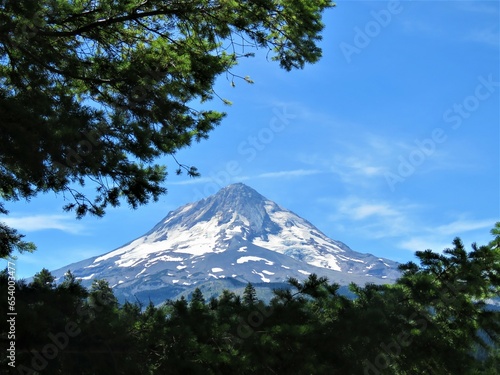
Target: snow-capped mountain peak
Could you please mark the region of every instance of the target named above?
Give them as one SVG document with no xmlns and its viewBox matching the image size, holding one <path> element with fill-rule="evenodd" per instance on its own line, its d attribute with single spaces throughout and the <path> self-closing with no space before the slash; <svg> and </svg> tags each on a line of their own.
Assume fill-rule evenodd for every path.
<svg viewBox="0 0 500 375">
<path fill-rule="evenodd" d="M 303 278 L 311 273 L 326 275 L 333 281 L 344 283 L 352 281 L 380 282 L 398 277 L 397 263 L 370 255 L 355 252 L 339 241 L 332 240 L 306 220 L 266 198 L 253 189 L 241 183 L 236 183 L 223 188 L 216 194 L 196 202 L 185 205 L 171 212 L 149 232 L 133 241 L 109 253 L 74 264 L 54 272 L 55 277 L 69 269 L 78 277 L 85 281 L 95 278 L 106 278 L 117 291 L 122 290 L 126 298 L 138 292 L 158 289 L 190 287 L 209 281 L 229 278 L 244 282 L 262 283 L 283 282 L 289 277 Z"/>
</svg>

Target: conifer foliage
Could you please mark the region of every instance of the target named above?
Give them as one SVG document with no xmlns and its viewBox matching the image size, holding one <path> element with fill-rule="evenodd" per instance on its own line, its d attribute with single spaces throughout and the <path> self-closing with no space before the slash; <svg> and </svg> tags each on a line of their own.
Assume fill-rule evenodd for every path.
<svg viewBox="0 0 500 375">
<path fill-rule="evenodd" d="M 196 168 L 179 163 L 173 154 L 180 149 L 207 137 L 223 118 L 225 113 L 210 108 L 208 102 L 214 98 L 230 105 L 230 100 L 219 97 L 214 88 L 215 79 L 223 74 L 233 86 L 239 80 L 252 83 L 251 77 L 238 75 L 233 71 L 239 61 L 262 49 L 286 71 L 319 60 L 322 50 L 317 46 L 323 26 L 321 19 L 323 11 L 334 5 L 328 0 L 260 0 L 256 1 L 212 0 L 167 1 L 153 0 L 0 0 L 0 199 L 10 200 L 30 198 L 42 192 L 50 191 L 63 193 L 69 202 L 64 209 L 75 210 L 78 218 L 86 214 L 103 215 L 106 207 L 119 205 L 123 200 L 133 208 L 159 198 L 165 192 L 166 166 L 158 162 L 158 158 L 172 155 L 177 174 L 185 171 L 192 176 L 198 175 Z M 0 249 L 2 253 L 10 253 L 13 245 L 24 245 L 15 239 Z M 96 188 L 94 194 L 83 186 Z M 0 226 L 0 246 L 4 237 Z"/>
<path fill-rule="evenodd" d="M 172 154 L 177 172 L 197 176 L 197 168 L 178 163 L 175 152 L 207 137 L 226 115 L 207 104 L 214 99 L 230 104 L 213 90 L 217 77 L 226 76 L 233 87 L 238 79 L 252 84 L 252 78 L 235 74 L 234 67 L 261 48 L 285 70 L 300 68 L 322 57 L 318 43 L 323 26 L 320 15 L 334 4 L 329 0 L 95 0 L 0 0 L 0 215 L 8 214 L 3 201 L 27 199 L 48 191 L 62 193 L 70 200 L 65 209 L 75 211 L 78 218 L 88 214 L 103 216 L 106 208 L 125 202 L 134 208 L 165 194 L 166 167 L 157 160 Z M 58 281 L 44 268 L 30 282 L 16 281 L 15 362 L 3 354 L 0 358 L 1 373 L 31 375 L 280 374 L 376 374 L 400 375 L 443 374 L 500 374 L 500 312 L 496 307 L 500 298 L 500 222 L 492 231 L 494 238 L 488 245 L 466 247 L 458 237 L 441 254 L 428 250 L 415 253 L 418 261 L 401 265 L 402 277 L 393 285 L 350 285 L 354 298 L 348 298 L 325 278 L 312 275 L 305 281 L 289 279 L 290 289 L 276 290 L 271 301 L 259 301 L 255 288 L 248 283 L 242 297 L 226 290 L 219 296 L 206 296 L 197 288 L 190 296 L 158 306 L 127 302 L 120 304 L 106 280 L 96 280 L 87 290 L 70 271 Z M 35 249 L 15 230 L 0 222 L 0 257 Z M 0 273 L 2 301 L 8 301 L 9 274 Z M 0 329 L 2 338 L 10 337 L 5 318 Z M 7 317 L 7 303 L 1 303 L 0 315 Z M 89 195 L 88 184 L 95 189 Z"/>
<path fill-rule="evenodd" d="M 378 374 L 404 375 L 440 374 L 499 374 L 500 312 L 492 307 L 491 302 L 499 299 L 500 252 L 498 246 L 500 239 L 500 222 L 492 232 L 496 239 L 484 246 L 473 245 L 469 253 L 458 238 L 453 241 L 453 246 L 439 254 L 431 251 L 416 252 L 419 263 L 410 262 L 401 266 L 402 277 L 393 285 L 351 285 L 352 299 L 339 294 L 339 286 L 315 275 L 302 282 L 290 279 L 290 289 L 278 290 L 270 302 L 259 301 L 252 285 L 248 283 L 242 298 L 229 290 L 216 297 L 206 298 L 199 288 L 188 297 L 160 305 L 118 304 L 107 282 L 97 279 L 87 291 L 70 272 L 58 285 L 48 270 L 39 271 L 31 283 L 18 282 L 16 286 L 17 306 L 16 369 L 8 367 L 4 356 L 0 359 L 3 373 L 64 375 L 133 374 Z M 7 273 L 0 275 L 1 291 L 6 291 Z"/>
</svg>

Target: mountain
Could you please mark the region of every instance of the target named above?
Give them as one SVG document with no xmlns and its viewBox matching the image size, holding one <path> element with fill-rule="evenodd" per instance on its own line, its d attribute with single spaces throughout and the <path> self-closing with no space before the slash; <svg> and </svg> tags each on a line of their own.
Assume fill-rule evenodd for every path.
<svg viewBox="0 0 500 375">
<path fill-rule="evenodd" d="M 241 183 L 227 186 L 214 195 L 196 202 L 187 204 L 171 212 L 146 234 L 108 253 L 69 265 L 53 272 L 59 280 L 69 268 L 86 286 L 94 279 L 101 278 L 108 280 L 120 300 L 137 300 L 159 303 L 200 287 L 206 296 L 220 292 L 223 288 L 234 289 L 242 288 L 248 281 L 259 287 L 271 287 L 282 286 L 290 276 L 302 280 L 312 273 L 328 277 L 330 281 L 345 285 L 351 282 L 362 284 L 369 282 L 380 284 L 393 281 L 399 274 L 396 262 L 369 254 L 355 252 L 341 242 L 330 239 L 311 223 L 263 196 L 253 189 Z"/>
</svg>

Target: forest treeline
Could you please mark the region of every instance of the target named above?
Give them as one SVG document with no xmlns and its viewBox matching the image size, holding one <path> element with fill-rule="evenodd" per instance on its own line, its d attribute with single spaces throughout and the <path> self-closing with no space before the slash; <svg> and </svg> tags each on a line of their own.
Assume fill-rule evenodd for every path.
<svg viewBox="0 0 500 375">
<path fill-rule="evenodd" d="M 439 253 L 428 250 L 416 253 L 419 263 L 410 262 L 400 266 L 402 274 L 394 285 L 349 286 L 356 298 L 349 298 L 338 293 L 339 285 L 329 283 L 327 279 L 313 275 L 303 282 L 290 278 L 291 289 L 275 290 L 273 299 L 268 302 L 259 300 L 252 285 L 248 284 L 242 297 L 227 290 L 217 297 L 206 299 L 197 288 L 187 300 L 183 298 L 158 306 L 129 302 L 120 305 L 106 281 L 96 279 L 88 290 L 69 272 L 59 285 L 46 269 L 39 272 L 30 283 L 19 281 L 15 282 L 16 313 L 15 339 L 9 341 L 9 325 L 3 322 L 2 337 L 4 342 L 15 345 L 14 361 L 4 354 L 1 359 L 2 373 L 17 374 L 83 375 L 112 374 L 150 375 L 155 374 L 402 374 L 500 374 L 500 312 L 492 305 L 500 290 L 500 222 L 491 232 L 497 237 L 486 246 L 473 245 L 468 252 L 459 238 L 454 239 L 452 247 Z M 0 278 L 4 302 L 9 295 L 9 273 L 4 271 Z M 2 316 L 7 316 L 7 303 L 1 303 Z"/>
</svg>

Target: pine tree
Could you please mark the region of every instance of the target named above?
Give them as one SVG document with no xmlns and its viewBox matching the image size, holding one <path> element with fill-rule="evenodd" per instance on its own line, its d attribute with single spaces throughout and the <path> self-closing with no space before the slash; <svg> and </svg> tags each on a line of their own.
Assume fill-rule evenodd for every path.
<svg viewBox="0 0 500 375">
<path fill-rule="evenodd" d="M 55 277 L 51 274 L 49 270 L 45 268 L 44 267 L 41 271 L 35 274 L 32 282 L 31 285 L 36 288 L 47 289 L 53 289 L 55 286 Z"/>
<path fill-rule="evenodd" d="M 257 294 L 255 289 L 251 283 L 249 282 L 246 286 L 244 290 L 243 297 L 243 303 L 247 306 L 253 306 L 257 300 Z"/>
<path fill-rule="evenodd" d="M 165 192 L 166 166 L 157 162 L 160 158 L 171 155 L 177 174 L 185 171 L 191 176 L 198 176 L 197 168 L 177 162 L 175 152 L 207 137 L 224 117 L 225 113 L 207 108 L 206 103 L 214 98 L 230 105 L 230 100 L 220 98 L 213 88 L 217 77 L 225 74 L 234 86 L 236 80 L 253 83 L 249 76 L 242 77 L 232 71 L 239 61 L 253 56 L 256 50 L 263 49 L 287 71 L 319 60 L 322 51 L 317 45 L 324 26 L 320 19 L 324 10 L 333 6 L 330 0 L 188 1 L 71 1 L 25 0 L 0 2 L 0 112 L 2 120 L 0 127 L 0 196 L 6 200 L 28 199 L 44 192 L 62 192 L 70 201 L 64 209 L 74 210 L 79 218 L 87 213 L 102 216 L 107 208 L 125 202 L 133 208 L 157 200 Z M 6 245 L 0 237 L 0 254 L 10 254 L 14 248 L 29 249 L 9 228 L 0 227 L 8 236 Z M 82 187 L 95 187 L 95 196 Z"/>
<path fill-rule="evenodd" d="M 190 306 L 190 308 L 197 307 L 198 307 L 205 304 L 205 300 L 203 295 L 200 289 L 198 288 L 196 288 L 191 295 Z"/>
</svg>

